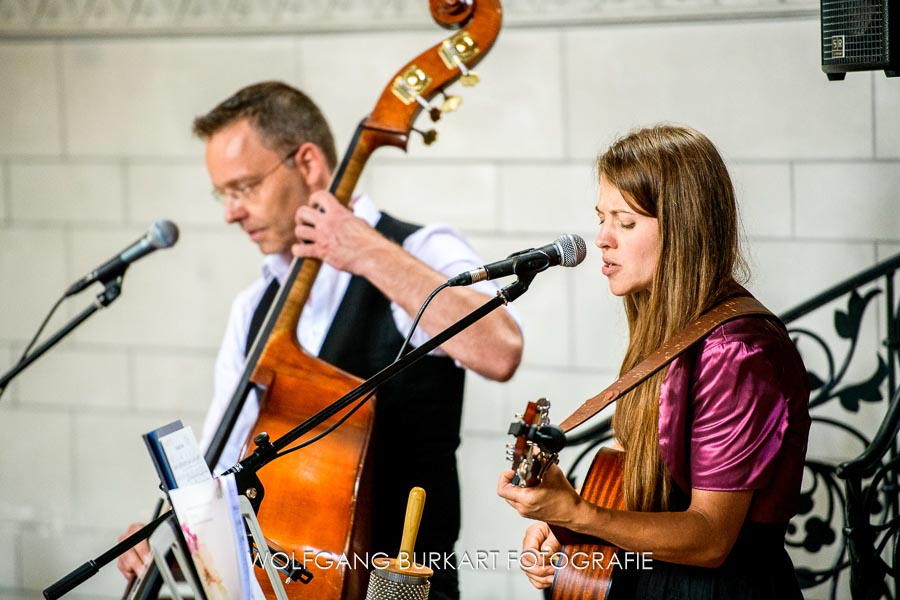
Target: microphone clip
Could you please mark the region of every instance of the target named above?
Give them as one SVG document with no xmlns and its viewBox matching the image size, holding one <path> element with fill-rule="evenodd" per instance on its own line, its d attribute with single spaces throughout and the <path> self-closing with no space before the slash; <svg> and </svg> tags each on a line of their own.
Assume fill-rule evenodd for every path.
<svg viewBox="0 0 900 600">
<path fill-rule="evenodd" d="M 518 275 L 517 280 L 497 291 L 497 295 L 503 299 L 505 305 L 516 300 L 528 290 L 530 285 L 539 271 L 529 273 L 523 273 Z"/>
<path fill-rule="evenodd" d="M 528 276 L 532 279 L 536 274 L 548 269 L 551 265 L 550 257 L 534 248 L 513 252 L 506 258 L 513 259 L 513 273 L 519 277 Z M 518 258 L 529 254 L 533 254 L 520 261 Z"/>
<path fill-rule="evenodd" d="M 97 303 L 99 307 L 108 307 L 121 293 L 124 273 L 116 277 L 102 282 L 104 286 L 104 290 L 99 294 L 97 296 Z"/>
<path fill-rule="evenodd" d="M 235 477 L 235 482 L 239 493 L 247 497 L 256 512 L 258 511 L 265 494 L 265 489 L 257 474 L 259 469 L 278 457 L 277 451 L 266 432 L 261 432 L 252 440 L 257 447 L 251 454 L 225 472 L 224 474 L 233 473 Z"/>
</svg>

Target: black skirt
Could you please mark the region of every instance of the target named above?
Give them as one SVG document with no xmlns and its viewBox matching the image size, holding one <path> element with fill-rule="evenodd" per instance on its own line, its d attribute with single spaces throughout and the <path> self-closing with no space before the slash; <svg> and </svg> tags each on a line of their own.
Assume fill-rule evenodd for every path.
<svg viewBox="0 0 900 600">
<path fill-rule="evenodd" d="M 680 565 L 653 560 L 649 569 L 622 569 L 614 574 L 609 600 L 803 600 L 792 562 L 784 547 L 785 525 L 746 523 L 726 561 L 718 568 L 706 568 Z"/>
</svg>

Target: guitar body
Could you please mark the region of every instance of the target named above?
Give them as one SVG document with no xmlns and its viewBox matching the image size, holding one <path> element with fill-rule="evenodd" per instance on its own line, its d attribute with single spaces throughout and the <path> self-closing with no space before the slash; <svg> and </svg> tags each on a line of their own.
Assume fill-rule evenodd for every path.
<svg viewBox="0 0 900 600">
<path fill-rule="evenodd" d="M 563 528 L 551 526 L 552 531 L 563 546 L 562 552 L 567 556 L 563 566 L 556 571 L 550 595 L 551 600 L 605 600 L 611 590 L 615 556 L 618 548 L 601 539 L 575 533 Z M 594 504 L 611 509 L 625 510 L 625 503 L 622 482 L 623 452 L 603 447 L 597 454 L 592 463 L 581 491 L 581 497 Z"/>
</svg>

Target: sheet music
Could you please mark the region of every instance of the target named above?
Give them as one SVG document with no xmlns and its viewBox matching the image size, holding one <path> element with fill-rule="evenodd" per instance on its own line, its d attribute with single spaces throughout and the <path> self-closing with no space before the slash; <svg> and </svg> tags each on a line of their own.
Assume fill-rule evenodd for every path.
<svg viewBox="0 0 900 600">
<path fill-rule="evenodd" d="M 195 437 L 190 427 L 186 427 L 160 437 L 159 441 L 165 452 L 166 458 L 172 471 L 175 481 L 178 487 L 209 481 L 213 479 L 208 466 L 204 460 Z"/>
</svg>

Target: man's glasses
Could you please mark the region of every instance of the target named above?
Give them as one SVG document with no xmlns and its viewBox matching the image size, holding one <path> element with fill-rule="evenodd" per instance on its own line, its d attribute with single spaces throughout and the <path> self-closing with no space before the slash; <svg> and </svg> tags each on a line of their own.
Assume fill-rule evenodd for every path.
<svg viewBox="0 0 900 600">
<path fill-rule="evenodd" d="M 212 197 L 219 203 L 223 205 L 230 201 L 243 204 L 253 200 L 255 193 L 267 177 L 274 173 L 280 166 L 292 163 L 299 148 L 298 146 L 289 152 L 275 165 L 261 176 L 233 187 L 229 187 L 222 190 L 216 189 L 211 190 Z"/>
</svg>

